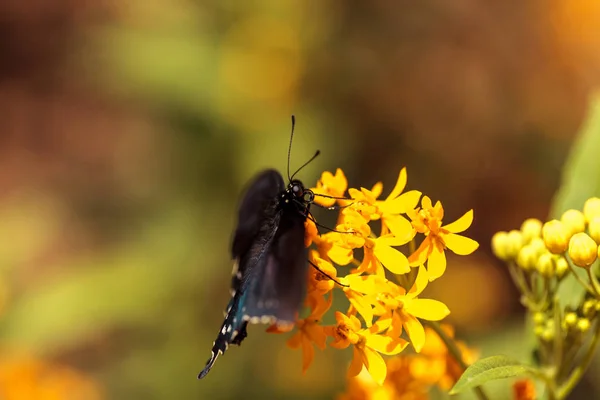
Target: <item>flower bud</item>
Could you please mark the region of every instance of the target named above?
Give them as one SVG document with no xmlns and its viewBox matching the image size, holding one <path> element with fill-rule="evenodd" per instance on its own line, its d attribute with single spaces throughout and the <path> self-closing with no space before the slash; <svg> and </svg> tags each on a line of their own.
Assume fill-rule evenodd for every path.
<svg viewBox="0 0 600 400">
<path fill-rule="evenodd" d="M 593 238 L 596 243 L 600 244 L 600 216 L 595 216 L 589 221 L 588 228 L 589 235 Z"/>
<path fill-rule="evenodd" d="M 526 271 L 529 271 L 535 268 L 538 258 L 535 249 L 528 245 L 525 246 L 519 251 L 516 262 L 519 267 Z"/>
<path fill-rule="evenodd" d="M 541 339 L 548 342 L 553 340 L 555 335 L 555 329 L 553 328 L 548 327 L 544 329 L 541 335 Z"/>
<path fill-rule="evenodd" d="M 575 326 L 577 324 L 578 320 L 577 314 L 573 312 L 570 312 L 565 315 L 564 320 L 565 325 L 570 328 Z"/>
<path fill-rule="evenodd" d="M 583 213 L 580 210 L 570 209 L 563 213 L 561 217 L 561 221 L 568 231 L 570 235 L 581 232 L 585 231 L 586 224 L 586 220 Z"/>
<path fill-rule="evenodd" d="M 492 246 L 492 250 L 495 256 L 502 260 L 507 261 L 511 259 L 509 255 L 509 236 L 507 232 L 502 231 L 494 234 L 491 242 Z"/>
<path fill-rule="evenodd" d="M 532 247 L 535 251 L 538 257 L 547 252 L 548 252 L 547 248 L 545 246 L 544 241 L 540 238 L 542 237 L 536 237 L 538 238 L 534 238 L 529 242 L 528 246 Z"/>
<path fill-rule="evenodd" d="M 539 273 L 544 277 L 549 278 L 555 275 L 555 263 L 554 258 L 552 254 L 548 252 L 546 252 L 539 257 L 537 261 L 536 267 Z"/>
<path fill-rule="evenodd" d="M 561 256 L 555 260 L 555 266 L 556 270 L 555 273 L 558 279 L 561 280 L 567 275 L 569 271 L 569 267 L 568 262 L 565 258 Z"/>
<path fill-rule="evenodd" d="M 546 319 L 546 317 L 544 313 L 542 312 L 537 312 L 533 314 L 533 320 L 536 325 L 542 325 L 545 323 Z"/>
<path fill-rule="evenodd" d="M 517 230 L 513 230 L 508 233 L 508 253 L 511 259 L 516 258 L 519 252 L 524 244 L 523 237 L 521 232 Z"/>
<path fill-rule="evenodd" d="M 542 230 L 542 222 L 539 220 L 534 218 L 530 218 L 525 220 L 521 226 L 521 230 L 523 237 L 525 243 L 529 243 L 535 238 L 540 238 Z"/>
<path fill-rule="evenodd" d="M 587 332 L 590 328 L 591 325 L 589 320 L 586 318 L 581 318 L 577 321 L 577 325 L 576 326 L 578 330 L 582 333 L 583 333 Z"/>
<path fill-rule="evenodd" d="M 583 212 L 583 213 L 585 217 L 588 222 L 592 220 L 595 216 L 600 216 L 600 198 L 594 197 L 589 199 L 584 203 Z"/>
<path fill-rule="evenodd" d="M 586 268 L 590 266 L 598 258 L 598 246 L 594 240 L 591 237 L 584 233 L 581 232 L 576 234 L 570 239 L 568 252 L 569 256 L 575 265 Z"/>
<path fill-rule="evenodd" d="M 570 237 L 568 229 L 563 225 L 563 223 L 557 220 L 553 220 L 544 224 L 542 230 L 542 234 L 544 242 L 549 251 L 554 254 L 562 254 L 567 250 L 569 242 Z"/>
<path fill-rule="evenodd" d="M 589 319 L 591 319 L 596 315 L 598 302 L 593 299 L 589 299 L 584 302 L 584 303 L 582 307 L 582 312 L 583 316 Z"/>
</svg>

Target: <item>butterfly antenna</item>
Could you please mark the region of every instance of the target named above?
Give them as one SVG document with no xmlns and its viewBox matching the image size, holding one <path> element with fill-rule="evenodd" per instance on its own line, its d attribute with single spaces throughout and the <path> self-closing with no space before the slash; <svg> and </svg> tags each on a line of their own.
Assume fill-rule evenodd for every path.
<svg viewBox="0 0 600 400">
<path fill-rule="evenodd" d="M 290 139 L 288 150 L 287 168 L 287 172 L 288 180 L 291 181 L 290 172 L 290 165 L 291 151 L 293 139 L 295 124 L 295 116 L 293 115 L 292 114 L 291 119 L 292 123 Z"/>
<path fill-rule="evenodd" d="M 313 156 L 299 168 L 293 173 L 290 179 L 290 181 L 291 181 L 297 173 L 301 170 L 311 162 L 318 156 L 320 155 L 320 150 L 317 150 Z"/>
</svg>

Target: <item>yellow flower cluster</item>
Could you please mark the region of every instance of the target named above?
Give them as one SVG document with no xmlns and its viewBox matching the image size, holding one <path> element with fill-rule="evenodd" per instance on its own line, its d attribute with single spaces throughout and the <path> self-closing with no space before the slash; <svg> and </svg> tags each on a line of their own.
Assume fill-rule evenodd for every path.
<svg viewBox="0 0 600 400">
<path fill-rule="evenodd" d="M 589 364 L 600 340 L 600 288 L 596 261 L 600 254 L 600 198 L 591 198 L 586 201 L 582 210 L 571 209 L 563 213 L 560 218 L 543 223 L 536 219 L 528 219 L 522 225 L 520 230 L 496 233 L 492 239 L 492 249 L 498 258 L 506 262 L 512 277 L 522 294 L 522 303 L 529 311 L 534 333 L 538 342 L 539 366 L 550 373 L 545 382 L 552 381 L 546 388 L 551 398 L 564 398 L 574 387 Z M 573 299 L 561 302 L 560 293 L 567 293 L 565 290 L 559 291 L 566 281 L 565 276 L 571 276 L 570 281 L 577 282 L 586 292 L 581 296 L 573 294 L 570 285 L 568 293 Z M 535 395 L 532 383 L 523 381 L 515 386 L 515 399 L 532 399 Z"/>
<path fill-rule="evenodd" d="M 433 204 L 430 198 L 415 190 L 404 192 L 407 181 L 406 169 L 401 169 L 396 185 L 385 199 L 380 199 L 384 186 L 379 182 L 371 188 L 348 188 L 348 180 L 339 168 L 335 174 L 324 172 L 313 191 L 316 203 L 327 208 L 336 205 L 340 210 L 336 226 L 332 231 L 320 234 L 313 220 L 309 219 L 306 224 L 306 246 L 313 245 L 309 257 L 314 268 L 310 268 L 306 305 L 310 310 L 310 314 L 296 322 L 296 331 L 288 343 L 290 347 L 303 349 L 303 370 L 311 364 L 314 354 L 314 346 L 324 350 L 330 337 L 329 346 L 340 349 L 352 348 L 354 355 L 347 374 L 351 377 L 358 375 L 364 367 L 377 384 L 383 384 L 388 369 L 382 355 L 397 355 L 410 343 L 418 353 L 426 343 L 425 330 L 420 320 L 440 321 L 450 313 L 447 306 L 438 300 L 420 298 L 427 284 L 443 275 L 446 267 L 446 249 L 463 256 L 477 250 L 478 242 L 458 234 L 472 225 L 473 212 L 469 211 L 458 220 L 448 225 L 443 224 L 444 211 L 441 202 Z M 345 312 L 335 311 L 335 325 L 322 325 L 322 318 L 332 305 L 334 289 L 342 292 L 350 304 Z M 374 234 L 375 224 L 380 226 L 378 235 Z M 277 332 L 277 327 L 271 327 L 268 331 Z"/>
<path fill-rule="evenodd" d="M 513 271 L 514 278 L 518 281 L 524 281 L 517 275 L 523 272 L 527 273 L 536 272 L 548 279 L 555 277 L 561 280 L 575 266 L 587 269 L 589 282 L 580 281 L 591 295 L 600 296 L 600 285 L 590 269 L 600 254 L 600 198 L 591 198 L 586 201 L 582 211 L 571 209 L 563 213 L 560 220 L 556 219 L 543 223 L 536 219 L 528 219 L 522 225 L 520 230 L 496 233 L 492 239 L 492 249 L 498 258 L 516 265 L 520 271 Z M 576 273 L 575 278 L 580 279 Z"/>
<path fill-rule="evenodd" d="M 461 375 L 463 370 L 454 358 L 450 355 L 446 346 L 437 334 L 428 327 L 425 331 L 426 339 L 422 351 L 418 354 L 403 355 L 388 359 L 386 363 L 388 374 L 383 384 L 379 386 L 364 368 L 359 375 L 349 380 L 346 392 L 338 397 L 338 400 L 392 400 L 396 399 L 415 400 L 428 400 L 431 386 L 436 386 L 445 391 L 449 390 Z M 464 360 L 468 365 L 475 361 L 476 355 L 461 342 L 456 342 Z M 442 328 L 448 337 L 453 337 L 453 329 L 448 325 L 443 325 Z"/>
</svg>

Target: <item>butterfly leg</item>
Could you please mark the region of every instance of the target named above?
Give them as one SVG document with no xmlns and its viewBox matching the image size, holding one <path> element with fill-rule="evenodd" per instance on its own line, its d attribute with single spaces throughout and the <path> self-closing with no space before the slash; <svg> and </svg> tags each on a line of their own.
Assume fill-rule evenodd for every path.
<svg viewBox="0 0 600 400">
<path fill-rule="evenodd" d="M 332 277 L 330 276 L 322 270 L 315 264 L 312 261 L 308 260 L 309 263 L 318 271 L 326 277 L 328 278 L 337 284 L 343 287 L 349 287 L 349 285 L 346 285 L 341 283 Z"/>
</svg>

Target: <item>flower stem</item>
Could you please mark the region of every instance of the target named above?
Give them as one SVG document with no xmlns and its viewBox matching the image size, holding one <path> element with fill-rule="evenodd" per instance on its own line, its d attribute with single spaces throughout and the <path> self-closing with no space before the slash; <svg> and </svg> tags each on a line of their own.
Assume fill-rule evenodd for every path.
<svg viewBox="0 0 600 400">
<path fill-rule="evenodd" d="M 444 343 L 450 353 L 460 366 L 463 371 L 467 369 L 468 367 L 462 356 L 462 354 L 460 350 L 454 341 L 454 339 L 448 336 L 444 330 L 443 330 L 438 322 L 432 321 L 426 321 L 427 325 L 432 328 Z M 489 400 L 489 398 L 481 386 L 474 387 L 474 392 L 480 400 Z"/>
<path fill-rule="evenodd" d="M 591 267 L 590 266 L 587 270 L 588 277 L 590 281 L 592 287 L 597 297 L 600 297 L 600 285 L 597 280 L 593 272 Z"/>
<path fill-rule="evenodd" d="M 568 266 L 572 273 L 578 281 L 590 294 L 595 295 L 595 293 L 593 287 L 582 279 L 578 274 L 569 259 L 567 257 L 567 262 Z"/>
<path fill-rule="evenodd" d="M 600 322 L 596 321 L 596 328 L 591 342 L 588 348 L 587 352 L 579 365 L 575 369 L 571 374 L 569 378 L 558 390 L 557 399 L 560 400 L 564 399 L 572 391 L 583 376 L 586 370 L 590 364 L 592 360 L 597 346 L 600 338 Z"/>
</svg>

